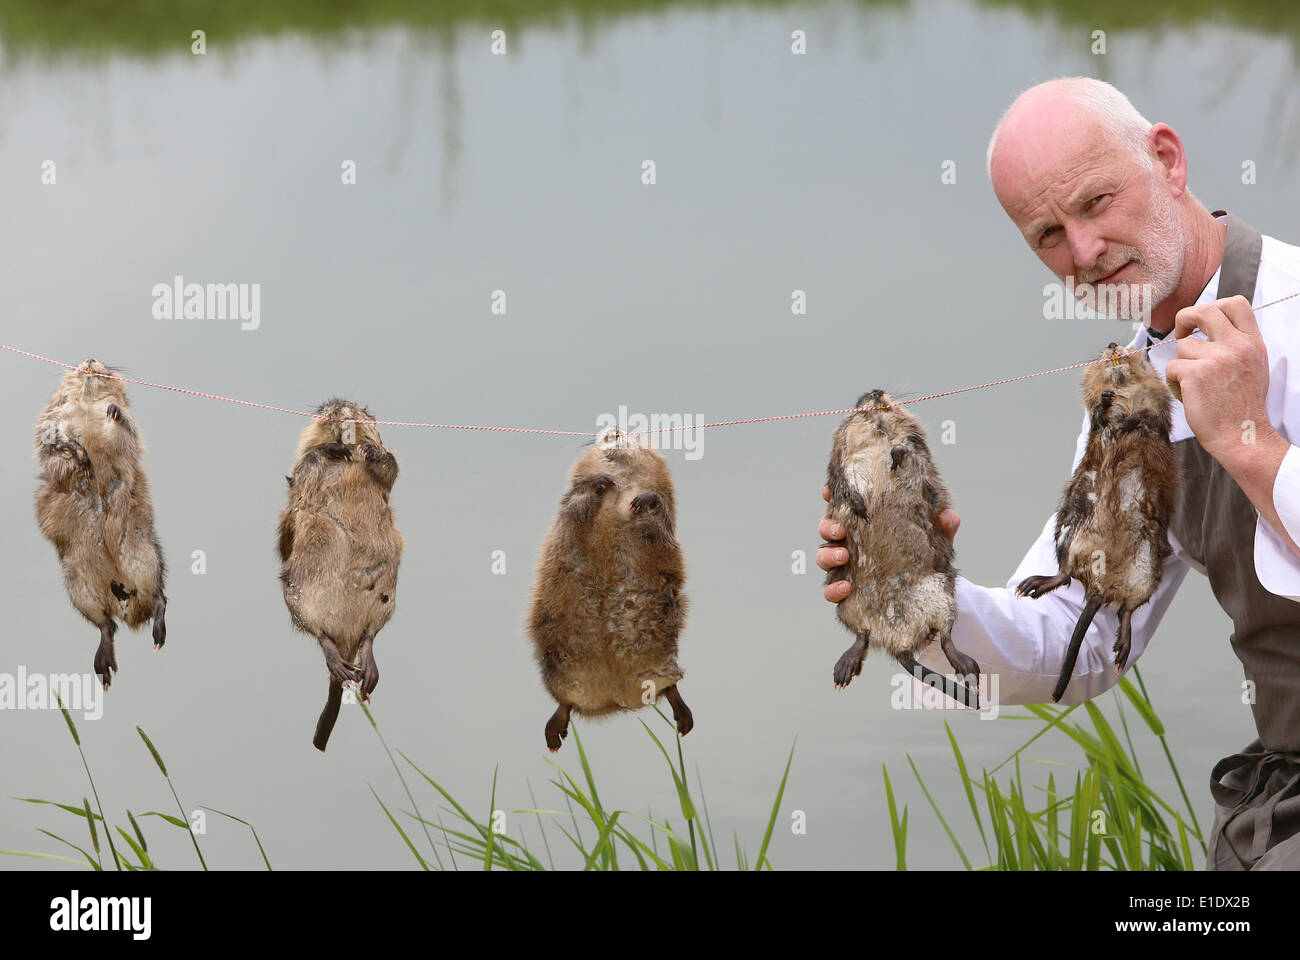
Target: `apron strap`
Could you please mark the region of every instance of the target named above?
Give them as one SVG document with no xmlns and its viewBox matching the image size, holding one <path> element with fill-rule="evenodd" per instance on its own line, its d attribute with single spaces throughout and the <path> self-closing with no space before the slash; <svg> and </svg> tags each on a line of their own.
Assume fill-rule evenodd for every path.
<svg viewBox="0 0 1300 960">
<path fill-rule="evenodd" d="M 1267 852 L 1272 838 L 1276 806 L 1282 800 L 1300 793 L 1300 754 L 1260 749 L 1257 740 L 1243 752 L 1221 760 L 1214 768 L 1211 775 L 1211 791 L 1217 804 L 1230 810 L 1219 821 L 1211 838 L 1211 847 L 1216 847 L 1216 841 L 1224 843 L 1244 868 L 1248 869 Z M 1273 770 L 1283 771 L 1294 770 L 1287 782 L 1267 796 L 1266 800 L 1252 811 L 1253 825 L 1249 860 L 1243 856 L 1232 843 L 1227 829 L 1240 815 L 1244 814 L 1266 794 Z M 1249 768 L 1245 787 L 1233 787 L 1224 782 L 1228 774 L 1242 768 Z"/>
<path fill-rule="evenodd" d="M 1216 217 L 1226 215 L 1228 231 L 1221 267 L 1216 299 L 1222 299 L 1240 295 L 1253 302 L 1262 252 L 1262 238 L 1258 231 L 1231 213 L 1220 210 L 1213 213 Z"/>
</svg>

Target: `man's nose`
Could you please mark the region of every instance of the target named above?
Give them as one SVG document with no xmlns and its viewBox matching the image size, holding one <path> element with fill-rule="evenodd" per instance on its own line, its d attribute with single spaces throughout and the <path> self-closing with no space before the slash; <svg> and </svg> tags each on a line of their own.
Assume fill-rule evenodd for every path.
<svg viewBox="0 0 1300 960">
<path fill-rule="evenodd" d="M 1103 255 L 1106 249 L 1105 241 L 1099 236 L 1083 225 L 1073 225 L 1065 227 L 1067 238 L 1076 267 L 1081 270 L 1092 270 Z"/>
</svg>

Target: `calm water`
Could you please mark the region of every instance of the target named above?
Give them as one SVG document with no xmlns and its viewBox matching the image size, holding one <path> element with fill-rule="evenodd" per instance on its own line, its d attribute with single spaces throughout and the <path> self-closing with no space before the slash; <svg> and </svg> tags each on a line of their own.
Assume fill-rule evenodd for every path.
<svg viewBox="0 0 1300 960">
<path fill-rule="evenodd" d="M 600 414 L 668 412 L 729 419 L 845 407 L 871 386 L 922 394 L 1073 362 L 1128 334 L 1127 324 L 1041 320 L 1043 271 L 995 202 L 982 168 L 989 130 L 1017 91 L 1051 75 L 1086 73 L 1116 82 L 1151 119 L 1171 122 L 1187 144 L 1194 193 L 1296 242 L 1299 16 L 1277 10 L 1183 22 L 1174 3 L 1079 20 L 1065 4 L 947 2 L 880 4 L 558 4 L 533 18 L 463 12 L 308 15 L 261 21 L 212 11 L 205 57 L 189 53 L 191 23 L 43 19 L 37 4 L 0 4 L 0 184 L 4 343 L 72 362 L 94 355 L 142 378 L 304 410 L 335 393 L 365 401 L 379 418 L 592 430 Z M 347 707 L 324 758 L 309 746 L 327 678 L 316 644 L 291 629 L 279 589 L 273 534 L 301 419 L 135 386 L 170 577 L 169 644 L 154 657 L 144 634 L 118 633 L 119 672 L 102 719 L 80 725 L 102 798 L 114 810 L 169 809 L 170 797 L 132 727 L 142 725 L 160 747 L 187 806 L 210 805 L 253 821 L 277 867 L 409 867 L 412 861 L 367 789 L 403 806 L 398 783 L 361 712 Z M 771 856 L 778 867 L 893 867 L 881 764 L 911 809 L 911 864 L 949 868 L 957 862 L 906 765 L 910 753 L 955 822 L 963 809 L 942 724 L 951 721 L 973 768 L 998 765 L 1027 734 L 1027 723 L 889 709 L 890 663 L 873 658 L 846 694 L 832 691 L 830 668 L 846 643 L 811 563 L 833 417 L 706 431 L 698 460 L 671 451 L 692 608 L 680 655 L 697 727 L 683 747 L 701 776 L 720 843 L 756 849 L 787 753 L 799 741 Z M 537 551 L 580 445 L 571 438 L 386 428 L 402 467 L 393 502 L 407 542 L 397 614 L 375 646 L 383 678 L 373 704 L 387 739 L 480 811 L 499 766 L 498 807 L 556 806 L 541 730 L 550 711 L 522 628 Z M 937 451 L 962 517 L 957 564 L 975 582 L 1002 585 L 1051 512 L 1068 469 L 1079 419 L 1076 382 L 1066 374 L 916 406 L 932 434 L 951 419 L 958 441 Z M 50 365 L 0 352 L 2 671 L 88 671 L 96 635 L 66 603 L 54 554 L 33 521 L 31 427 L 59 377 Z M 1254 736 L 1224 618 L 1201 578 L 1191 575 L 1141 666 L 1205 824 L 1210 766 Z M 57 713 L 0 713 L 0 793 L 76 802 L 87 789 Z M 606 805 L 673 816 L 676 801 L 662 759 L 633 716 L 581 726 Z M 179 274 L 194 282 L 260 283 L 261 321 L 154 319 L 152 287 Z M 0 800 L 0 848 L 54 850 L 33 828 L 55 824 L 47 810 Z M 216 867 L 257 864 L 243 829 L 210 821 L 205 851 Z M 189 864 L 186 840 L 153 829 L 164 864 Z M 1045 739 L 1027 757 L 1078 763 L 1071 746 Z M 1154 784 L 1176 796 L 1158 751 L 1143 749 Z M 490 54 L 489 31 L 506 26 L 509 55 Z M 1088 52 L 1096 27 L 1108 29 L 1106 56 Z M 794 289 L 807 290 L 808 316 L 791 316 Z M 794 29 L 808 32 L 808 55 L 790 55 Z M 644 159 L 657 162 L 657 184 L 639 182 Z M 788 830 L 792 811 L 807 813 L 806 835 Z M 492 314 L 492 291 L 506 291 L 507 314 Z M 1257 184 L 1240 183 L 1245 159 L 1257 163 Z M 807 551 L 809 573 L 792 573 L 794 551 Z M 56 161 L 56 185 L 41 184 L 43 161 Z M 345 161 L 356 163 L 356 185 L 340 183 Z M 557 759 L 576 770 L 572 739 Z"/>
</svg>

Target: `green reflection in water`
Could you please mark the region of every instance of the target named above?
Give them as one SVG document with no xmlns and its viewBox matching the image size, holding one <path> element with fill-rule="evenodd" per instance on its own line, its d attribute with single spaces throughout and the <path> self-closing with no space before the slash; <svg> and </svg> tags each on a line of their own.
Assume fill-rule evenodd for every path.
<svg viewBox="0 0 1300 960">
<path fill-rule="evenodd" d="M 515 30 L 534 25 L 596 25 L 629 15 L 728 8 L 797 9 L 810 4 L 788 0 L 460 0 L 415 2 L 411 0 L 195 0 L 0 0 L 0 43 L 10 59 L 48 55 L 90 56 L 125 52 L 144 56 L 188 52 L 192 30 L 204 29 L 210 52 L 243 40 L 294 32 L 326 40 L 354 29 L 393 27 L 446 31 L 469 26 Z M 1096 0 L 1083 5 L 1074 0 L 977 0 L 983 8 L 1019 10 L 1029 16 L 1050 18 L 1070 27 L 1113 31 L 1200 26 L 1229 26 L 1288 39 L 1294 52 L 1300 52 L 1300 4 L 1292 0 Z M 858 7 L 913 5 L 909 0 L 857 0 Z"/>
</svg>

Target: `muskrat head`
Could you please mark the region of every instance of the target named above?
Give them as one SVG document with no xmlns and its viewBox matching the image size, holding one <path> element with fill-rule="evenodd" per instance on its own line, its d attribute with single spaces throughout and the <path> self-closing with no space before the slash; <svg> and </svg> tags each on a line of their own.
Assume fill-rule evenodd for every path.
<svg viewBox="0 0 1300 960">
<path fill-rule="evenodd" d="M 854 415 L 866 416 L 891 407 L 893 402 L 888 395 L 882 389 L 876 389 L 864 393 L 855 404 L 856 408 L 864 413 Z"/>
<path fill-rule="evenodd" d="M 300 444 L 300 453 L 313 447 L 329 443 L 342 443 L 352 447 L 367 442 L 382 449 L 382 442 L 372 414 L 363 406 L 352 401 L 338 398 L 331 398 L 318 407 L 315 420 L 305 428 Z"/>
<path fill-rule="evenodd" d="M 919 422 L 902 407 L 894 403 L 884 390 L 876 389 L 863 394 L 857 402 L 856 408 L 846 419 L 842 427 L 843 441 L 849 449 L 859 449 L 870 444 L 882 443 L 891 446 L 909 433 L 920 432 Z"/>
<path fill-rule="evenodd" d="M 109 367 L 92 358 L 65 374 L 63 382 L 69 389 L 70 395 L 91 403 L 104 398 L 112 399 L 122 406 L 126 405 L 123 382 Z"/>
<path fill-rule="evenodd" d="M 662 457 L 653 447 L 648 436 L 643 433 L 625 433 L 614 426 L 602 431 L 597 437 L 587 459 L 592 467 L 604 472 L 626 471 L 646 476 L 648 481 L 650 476 L 667 475 L 667 467 Z"/>
<path fill-rule="evenodd" d="M 594 442 L 575 465 L 571 479 L 576 483 L 603 475 L 611 476 L 620 484 L 633 484 L 640 490 L 654 490 L 671 498 L 672 485 L 670 472 L 664 458 L 652 447 L 649 437 L 641 433 L 626 433 L 611 426 L 600 433 Z"/>
<path fill-rule="evenodd" d="M 1095 362 L 1085 367 L 1083 380 L 1085 404 L 1089 409 L 1096 407 L 1104 391 L 1111 390 L 1119 397 L 1128 398 L 1139 392 L 1154 391 L 1156 396 L 1169 393 L 1167 386 L 1149 361 L 1145 350 L 1130 351 L 1112 341 L 1101 355 L 1100 362 Z"/>
</svg>

